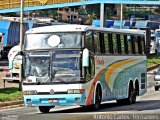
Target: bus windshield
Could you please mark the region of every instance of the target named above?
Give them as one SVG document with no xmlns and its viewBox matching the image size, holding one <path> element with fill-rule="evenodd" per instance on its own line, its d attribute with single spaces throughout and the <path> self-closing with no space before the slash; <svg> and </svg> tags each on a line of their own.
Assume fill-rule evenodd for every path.
<svg viewBox="0 0 160 120">
<path fill-rule="evenodd" d="M 28 77 L 32 76 L 36 78 L 36 81 L 31 81 L 34 82 L 49 82 L 50 80 L 50 66 L 49 62 L 50 60 L 50 56 L 49 52 L 36 52 L 32 53 L 29 53 L 25 55 L 25 64 L 24 68 L 25 72 L 25 77 Z"/>
<path fill-rule="evenodd" d="M 26 64 L 24 68 L 25 70 L 25 74 L 26 78 L 33 77 L 35 78 L 35 81 L 31 81 L 34 82 L 46 83 L 51 82 L 61 82 L 66 83 L 80 81 L 80 59 L 80 52 L 78 51 L 73 51 L 70 50 L 66 51 L 61 51 L 45 52 L 35 52 L 31 54 L 30 53 L 26 54 L 25 58 L 25 62 Z"/>
<path fill-rule="evenodd" d="M 82 42 L 81 38 L 82 34 L 79 32 L 73 32 L 75 33 L 71 32 L 73 33 L 49 33 L 33 34 L 26 34 L 25 39 L 24 48 L 25 50 L 42 49 L 59 48 L 81 48 L 82 46 Z"/>
<path fill-rule="evenodd" d="M 52 81 L 57 82 L 71 82 L 80 81 L 80 75 L 81 77 L 80 72 L 81 74 L 80 65 L 80 52 L 78 51 L 54 51 L 56 52 L 52 52 L 52 79 L 53 77 Z"/>
</svg>

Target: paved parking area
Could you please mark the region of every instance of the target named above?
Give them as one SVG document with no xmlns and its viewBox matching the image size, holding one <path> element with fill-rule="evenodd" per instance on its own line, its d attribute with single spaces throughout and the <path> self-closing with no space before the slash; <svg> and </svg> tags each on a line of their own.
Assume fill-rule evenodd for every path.
<svg viewBox="0 0 160 120">
<path fill-rule="evenodd" d="M 1 71 L 0 73 L 0 89 L 3 88 L 4 88 L 4 83 L 2 79 L 1 78 L 5 76 L 6 74 L 6 72 L 5 71 Z M 20 85 L 17 83 L 11 83 L 6 81 L 5 83 L 5 87 L 18 87 Z"/>
</svg>

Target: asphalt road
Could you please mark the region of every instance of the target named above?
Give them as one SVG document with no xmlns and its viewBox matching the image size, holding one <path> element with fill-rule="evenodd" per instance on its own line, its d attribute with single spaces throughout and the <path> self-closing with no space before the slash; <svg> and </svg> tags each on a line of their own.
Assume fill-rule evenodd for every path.
<svg viewBox="0 0 160 120">
<path fill-rule="evenodd" d="M 44 114 L 40 113 L 37 107 L 31 107 L 33 108 L 28 107 L 12 108 L 13 109 L 1 110 L 0 113 L 0 120 L 49 120 L 145 120 L 160 120 L 160 91 L 156 91 L 154 90 L 153 79 L 154 75 L 150 73 L 149 75 L 148 73 L 148 90 L 146 94 L 142 96 L 138 97 L 137 101 L 135 104 L 131 105 L 119 105 L 114 101 L 109 102 L 102 104 L 100 109 L 97 111 L 91 111 L 90 108 L 78 107 L 57 107 L 51 110 L 51 112 L 47 114 Z"/>
</svg>

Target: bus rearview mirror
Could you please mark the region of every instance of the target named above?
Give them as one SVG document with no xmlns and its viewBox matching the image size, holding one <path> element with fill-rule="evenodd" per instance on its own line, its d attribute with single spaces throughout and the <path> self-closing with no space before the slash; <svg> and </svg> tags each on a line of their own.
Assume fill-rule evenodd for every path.
<svg viewBox="0 0 160 120">
<path fill-rule="evenodd" d="M 82 57 L 83 61 L 83 65 L 82 63 L 83 67 L 89 67 L 89 51 L 86 47 L 83 51 L 83 59 Z"/>
</svg>

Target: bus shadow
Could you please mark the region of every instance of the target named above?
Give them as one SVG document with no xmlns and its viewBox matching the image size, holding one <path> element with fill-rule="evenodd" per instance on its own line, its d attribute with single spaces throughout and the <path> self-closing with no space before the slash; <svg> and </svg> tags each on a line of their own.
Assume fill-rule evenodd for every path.
<svg viewBox="0 0 160 120">
<path fill-rule="evenodd" d="M 100 105 L 100 109 L 96 111 L 92 110 L 91 107 L 82 107 L 70 109 L 61 110 L 53 111 L 49 112 L 52 113 L 83 113 L 81 114 L 88 112 L 88 113 L 90 112 L 94 113 L 92 112 L 104 112 L 119 111 L 139 111 L 154 110 L 160 109 L 160 100 L 147 100 L 145 101 L 138 101 L 134 104 L 130 105 L 122 105 L 115 103 L 117 102 L 109 103 L 105 103 Z"/>
</svg>

